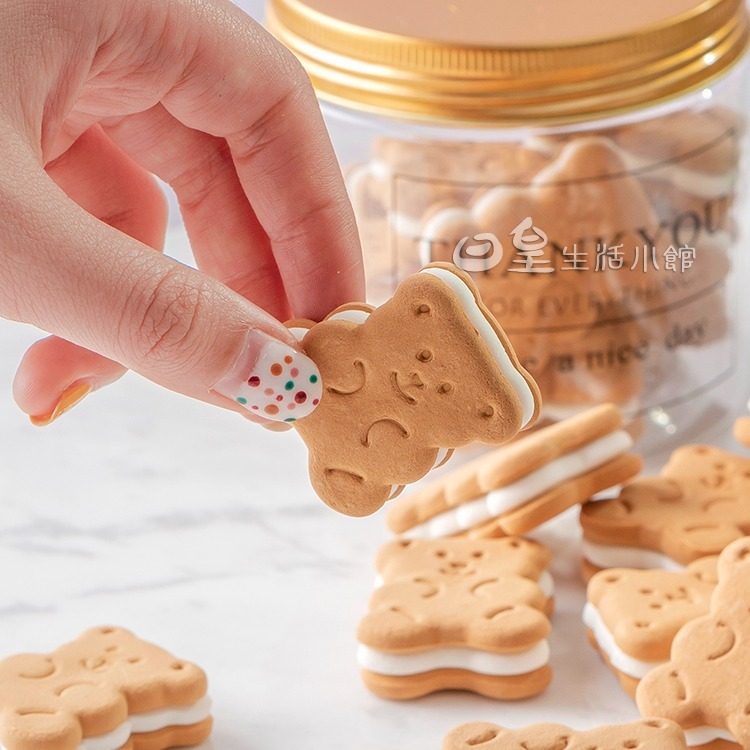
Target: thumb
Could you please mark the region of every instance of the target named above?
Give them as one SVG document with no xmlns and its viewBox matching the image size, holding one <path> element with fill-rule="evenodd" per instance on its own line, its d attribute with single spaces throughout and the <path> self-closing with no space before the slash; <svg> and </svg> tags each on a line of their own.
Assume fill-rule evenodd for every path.
<svg viewBox="0 0 750 750">
<path fill-rule="evenodd" d="M 317 406 L 323 388 L 315 364 L 300 351 L 295 338 L 278 321 L 214 279 L 156 251 L 94 218 L 74 203 L 50 179 L 21 142 L 14 149 L 11 138 L 7 138 L 9 167 L 0 178 L 0 198 L 4 219 L 0 227 L 0 315 L 31 324 L 113 360 L 174 391 L 244 413 L 260 421 L 287 422 L 306 416 Z"/>
</svg>

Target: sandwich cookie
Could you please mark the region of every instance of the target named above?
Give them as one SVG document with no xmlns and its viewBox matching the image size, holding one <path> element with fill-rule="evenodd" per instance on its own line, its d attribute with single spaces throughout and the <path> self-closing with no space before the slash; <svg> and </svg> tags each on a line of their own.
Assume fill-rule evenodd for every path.
<svg viewBox="0 0 750 750">
<path fill-rule="evenodd" d="M 677 722 L 684 730 L 688 747 L 698 747 L 709 750 L 750 747 L 750 684 L 750 615 L 750 536 L 735 541 L 725 548 L 718 560 L 718 583 L 711 597 L 709 613 L 691 621 L 681 628 L 673 641 L 669 662 L 651 671 L 641 680 L 636 692 L 636 701 L 643 716 L 668 718 Z"/>
<path fill-rule="evenodd" d="M 668 661 L 672 642 L 679 629 L 688 622 L 708 612 L 710 599 L 716 584 L 717 557 L 707 557 L 693 563 L 682 572 L 658 570 L 612 569 L 597 573 L 588 584 L 587 601 L 583 614 L 583 621 L 588 630 L 589 640 L 600 653 L 605 662 L 617 676 L 623 688 L 633 698 L 639 681 L 654 668 Z"/>
<path fill-rule="evenodd" d="M 397 700 L 409 699 L 444 690 L 468 690 L 496 699 L 513 700 L 542 693 L 551 679 L 548 638 L 551 628 L 546 614 L 551 608 L 551 599 L 533 578 L 540 579 L 549 554 L 543 547 L 520 540 L 450 540 L 406 542 L 399 552 L 399 541 L 386 546 L 378 559 L 384 582 L 372 595 L 368 614 L 360 622 L 357 633 L 359 642 L 358 659 L 364 684 L 380 697 Z"/>
<path fill-rule="evenodd" d="M 288 324 L 320 371 L 324 388 L 316 410 L 293 423 L 308 447 L 310 477 L 317 494 L 332 508 L 353 517 L 371 514 L 400 492 L 402 486 L 418 480 L 449 457 L 451 450 L 475 441 L 493 444 L 503 443 L 534 423 L 541 403 L 536 383 L 521 366 L 505 334 L 480 299 L 471 278 L 454 266 L 435 263 L 403 281 L 392 299 L 377 309 L 364 305 L 343 305 L 319 324 L 299 320 Z"/>
<path fill-rule="evenodd" d="M 641 467 L 641 458 L 627 453 L 633 440 L 622 428 L 622 414 L 615 406 L 608 404 L 591 409 L 564 421 L 539 430 L 511 444 L 479 458 L 392 505 L 386 516 L 391 530 L 408 538 L 434 538 L 465 534 L 479 536 L 526 533 L 593 495 L 633 477 Z"/>
<path fill-rule="evenodd" d="M 116 627 L 99 627 L 87 631 L 76 640 L 49 654 L 27 654 L 12 656 L 0 661 L 0 747 L 5 750 L 163 750 L 200 744 L 208 738 L 212 728 L 211 707 L 205 674 L 194 664 L 178 659 L 155 645 L 142 641 L 127 631 Z"/>
<path fill-rule="evenodd" d="M 750 526 L 750 460 L 709 445 L 689 445 L 676 449 L 659 476 L 638 478 L 624 486 L 617 498 L 588 502 L 583 506 L 580 518 L 583 529 L 584 576 L 588 578 L 598 570 L 615 567 L 678 569 L 702 557 L 719 554 L 727 544 L 742 536 Z"/>
</svg>

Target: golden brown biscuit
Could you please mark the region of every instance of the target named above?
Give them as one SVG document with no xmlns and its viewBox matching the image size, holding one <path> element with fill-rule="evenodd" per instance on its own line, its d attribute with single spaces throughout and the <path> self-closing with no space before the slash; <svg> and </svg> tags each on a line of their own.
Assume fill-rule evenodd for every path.
<svg viewBox="0 0 750 750">
<path fill-rule="evenodd" d="M 479 458 L 391 505 L 386 518 L 392 531 L 420 538 L 432 538 L 469 532 L 474 536 L 494 535 L 496 528 L 507 534 L 525 533 L 596 493 L 629 479 L 640 471 L 641 459 L 625 454 L 632 444 L 631 438 L 621 429 L 622 415 L 614 405 L 605 404 L 562 422 L 541 429 L 511 444 Z"/>
<path fill-rule="evenodd" d="M 750 460 L 711 446 L 693 445 L 677 449 L 658 477 L 641 477 L 625 485 L 618 498 L 585 504 L 580 514 L 584 533 L 584 557 L 599 569 L 609 567 L 676 568 L 705 556 L 718 554 L 727 544 L 740 537 L 750 528 Z"/>
<path fill-rule="evenodd" d="M 668 720 L 647 720 L 628 724 L 604 726 L 584 731 L 576 731 L 566 726 L 554 724 L 540 724 L 514 730 L 484 722 L 468 723 L 455 728 L 446 737 L 443 743 L 443 750 L 529 750 L 624 750 L 637 748 L 637 750 L 682 750 L 686 747 L 684 737 L 678 726 Z"/>
<path fill-rule="evenodd" d="M 95 628 L 49 654 L 26 654 L 9 657 L 0 662 L 0 743 L 5 750 L 78 750 L 83 740 L 96 738 L 98 750 L 116 750 L 122 747 L 138 750 L 164 750 L 169 747 L 203 742 L 211 732 L 210 702 L 206 696 L 207 683 L 205 674 L 195 665 L 178 659 L 155 645 L 140 640 L 126 630 L 110 626 Z"/>
<path fill-rule="evenodd" d="M 514 699 L 536 694 L 545 688 L 550 679 L 549 650 L 546 640 L 551 628 L 545 612 L 550 610 L 550 597 L 532 577 L 542 577 L 546 551 L 538 545 L 524 542 L 488 539 L 475 542 L 453 540 L 417 541 L 398 547 L 399 543 L 387 545 L 379 556 L 379 566 L 383 573 L 383 584 L 373 593 L 369 612 L 360 622 L 357 633 L 360 644 L 358 658 L 365 684 L 377 694 L 390 699 L 414 698 L 437 690 L 456 689 L 469 690 L 499 699 Z M 532 578 L 519 574 L 519 570 L 530 573 Z"/>
<path fill-rule="evenodd" d="M 295 321 L 289 327 L 302 336 L 302 347 L 319 367 L 324 387 L 320 403 L 312 414 L 293 423 L 310 450 L 309 472 L 315 490 L 329 506 L 349 515 L 359 516 L 371 514 L 397 493 L 401 486 L 415 481 L 444 461 L 449 450 L 473 442 L 502 443 L 535 421 L 541 400 L 535 383 L 519 363 L 506 335 L 482 303 L 470 278 L 453 266 L 434 264 L 403 282 L 392 299 L 377 309 L 359 305 L 344 305 L 319 324 Z"/>
<path fill-rule="evenodd" d="M 717 557 L 708 557 L 691 564 L 684 572 L 657 570 L 611 569 L 596 574 L 589 583 L 587 594 L 588 601 L 583 614 L 584 623 L 588 629 L 591 642 L 600 652 L 627 692 L 633 697 L 639 680 L 652 669 L 668 660 L 672 642 L 676 634 L 684 624 L 708 612 L 711 594 L 715 588 Z"/>
<path fill-rule="evenodd" d="M 705 746 L 718 739 L 732 744 L 728 747 L 750 748 L 750 686 L 746 677 L 750 672 L 750 616 L 750 537 L 744 537 L 730 544 L 720 555 L 718 565 L 718 584 L 712 596 L 709 614 L 691 621 L 679 631 L 672 644 L 670 661 L 650 672 L 640 683 L 635 696 L 643 716 L 661 716 L 674 720 L 684 729 L 689 746 Z"/>
</svg>

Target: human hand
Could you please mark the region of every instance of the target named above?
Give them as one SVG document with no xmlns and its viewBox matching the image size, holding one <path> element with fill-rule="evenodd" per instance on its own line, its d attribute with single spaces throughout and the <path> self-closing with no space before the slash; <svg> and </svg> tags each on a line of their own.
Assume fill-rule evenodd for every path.
<svg viewBox="0 0 750 750">
<path fill-rule="evenodd" d="M 318 319 L 339 304 L 362 296 L 363 273 L 355 224 L 337 163 L 308 79 L 292 55 L 228 0 L 17 0 L 0 6 L 0 136 L 4 161 L 0 176 L 0 316 L 29 323 L 56 335 L 34 344 L 22 361 L 13 388 L 18 405 L 38 424 L 47 424 L 89 392 L 115 381 L 129 368 L 167 388 L 238 412 L 271 425 L 308 414 L 321 387 L 316 369 L 278 320 L 294 316 Z M 166 202 L 152 175 L 158 175 L 176 191 L 199 271 L 161 254 L 166 228 Z M 269 374 L 279 362 L 283 372 Z"/>
</svg>

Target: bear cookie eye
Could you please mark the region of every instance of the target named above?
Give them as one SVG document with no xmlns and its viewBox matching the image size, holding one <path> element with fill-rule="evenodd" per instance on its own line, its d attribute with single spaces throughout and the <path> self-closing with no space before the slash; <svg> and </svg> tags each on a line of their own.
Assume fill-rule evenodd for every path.
<svg viewBox="0 0 750 750">
<path fill-rule="evenodd" d="M 433 353 L 428 349 L 424 349 L 417 353 L 416 357 L 419 362 L 425 363 L 430 362 L 433 358 Z"/>
<path fill-rule="evenodd" d="M 450 394 L 453 390 L 453 385 L 447 382 L 443 382 L 438 385 L 437 389 L 438 393 L 443 394 Z"/>
<path fill-rule="evenodd" d="M 423 302 L 421 303 L 417 303 L 414 307 L 414 314 L 419 317 L 420 316 L 428 315 L 432 312 L 429 304 Z"/>
</svg>

